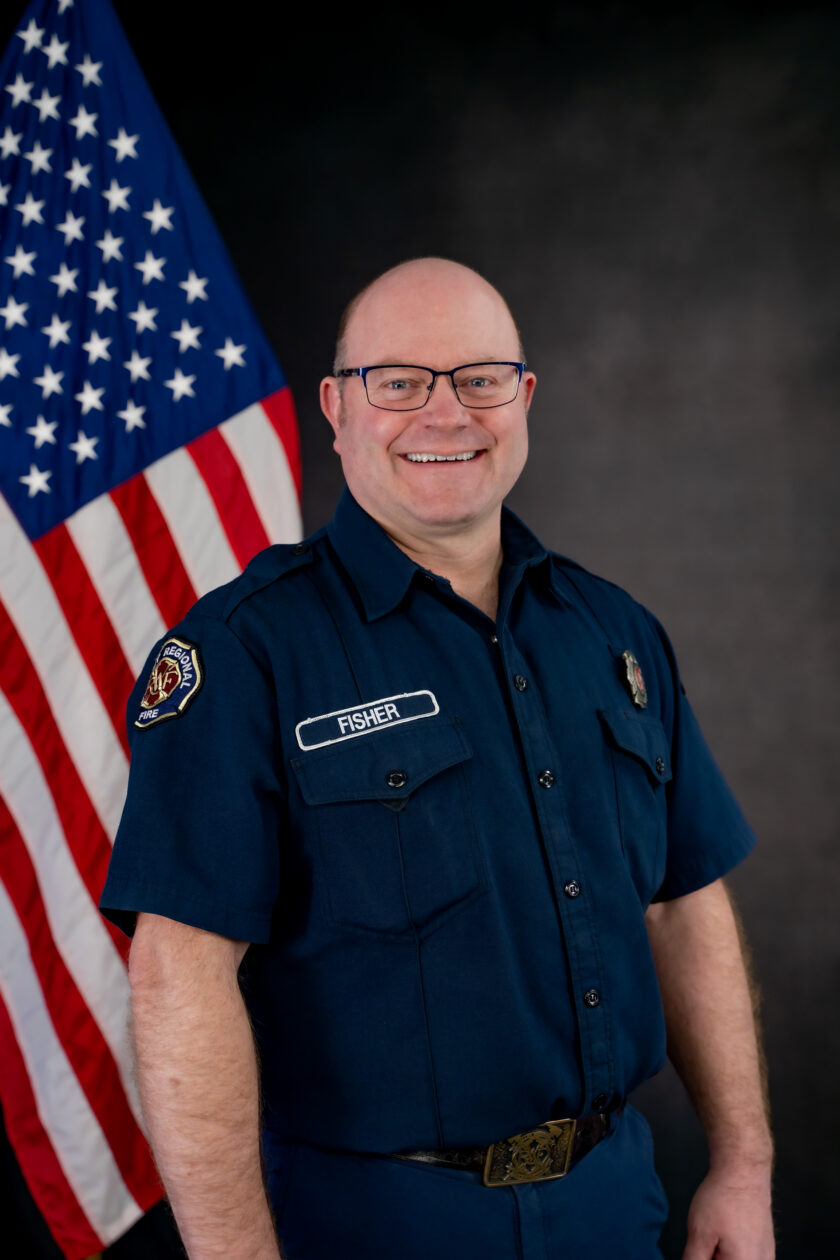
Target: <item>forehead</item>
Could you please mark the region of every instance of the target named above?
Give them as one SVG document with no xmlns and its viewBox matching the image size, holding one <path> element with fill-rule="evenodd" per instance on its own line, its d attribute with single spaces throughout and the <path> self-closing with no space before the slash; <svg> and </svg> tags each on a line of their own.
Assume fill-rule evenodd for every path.
<svg viewBox="0 0 840 1260">
<path fill-rule="evenodd" d="M 384 277 L 362 296 L 349 322 L 345 342 L 349 363 L 412 362 L 435 367 L 495 358 L 518 359 L 518 337 L 514 323 L 506 304 L 496 290 L 480 277 L 464 268 L 429 272 L 409 270 Z"/>
</svg>

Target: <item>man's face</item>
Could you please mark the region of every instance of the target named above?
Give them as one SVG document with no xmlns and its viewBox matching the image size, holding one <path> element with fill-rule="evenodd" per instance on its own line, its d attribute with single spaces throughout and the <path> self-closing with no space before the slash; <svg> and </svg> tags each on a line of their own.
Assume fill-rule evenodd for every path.
<svg viewBox="0 0 840 1260">
<path fill-rule="evenodd" d="M 495 408 L 470 410 L 459 402 L 448 378 L 437 378 L 428 404 L 416 411 L 383 411 L 369 404 L 361 378 L 345 378 L 340 388 L 335 378 L 326 378 L 321 387 L 322 406 L 335 432 L 335 443 L 349 489 L 361 506 L 396 537 L 427 543 L 441 536 L 465 533 L 497 520 L 500 504 L 519 476 L 527 455 L 527 412 L 536 377 L 524 372 L 516 400 Z M 365 295 L 353 315 L 346 337 L 346 367 L 382 364 L 412 364 L 448 370 L 461 364 L 519 360 L 518 338 L 511 316 L 498 294 L 477 275 L 454 264 L 432 261 L 409 264 L 387 275 Z M 445 462 L 411 460 L 417 455 L 460 455 L 468 458 Z"/>
</svg>

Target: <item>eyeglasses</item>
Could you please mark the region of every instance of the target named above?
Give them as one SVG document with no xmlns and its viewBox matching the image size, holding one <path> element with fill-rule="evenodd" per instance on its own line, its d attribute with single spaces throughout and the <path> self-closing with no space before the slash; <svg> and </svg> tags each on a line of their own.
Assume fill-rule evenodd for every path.
<svg viewBox="0 0 840 1260">
<path fill-rule="evenodd" d="M 415 410 L 427 405 L 438 376 L 448 376 L 459 402 L 467 408 L 493 408 L 512 402 L 517 396 L 522 374 L 527 366 L 525 362 L 484 362 L 462 365 L 446 372 L 415 365 L 382 365 L 342 369 L 337 372 L 338 377 L 361 377 L 369 403 L 375 407 L 388 410 Z"/>
</svg>

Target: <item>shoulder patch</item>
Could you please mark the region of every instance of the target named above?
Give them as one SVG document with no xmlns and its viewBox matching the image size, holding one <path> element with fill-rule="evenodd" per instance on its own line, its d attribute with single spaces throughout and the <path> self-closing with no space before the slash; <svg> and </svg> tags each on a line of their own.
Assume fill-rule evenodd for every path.
<svg viewBox="0 0 840 1260">
<path fill-rule="evenodd" d="M 137 728 L 143 729 L 164 720 L 182 715 L 202 686 L 204 678 L 197 646 L 175 637 L 169 637 L 160 648 L 140 704 L 140 710 L 134 724 Z"/>
</svg>

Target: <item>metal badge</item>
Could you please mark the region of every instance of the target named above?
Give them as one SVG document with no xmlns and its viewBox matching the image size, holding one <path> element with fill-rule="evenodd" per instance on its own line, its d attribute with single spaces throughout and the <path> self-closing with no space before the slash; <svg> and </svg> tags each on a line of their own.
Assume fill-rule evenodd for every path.
<svg viewBox="0 0 840 1260">
<path fill-rule="evenodd" d="M 647 708 L 647 692 L 642 671 L 638 661 L 633 653 L 629 650 L 625 650 L 622 654 L 622 659 L 625 663 L 627 679 L 632 698 L 636 706 L 642 709 Z"/>
</svg>

